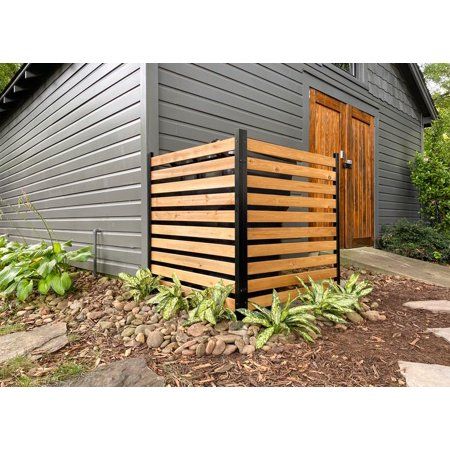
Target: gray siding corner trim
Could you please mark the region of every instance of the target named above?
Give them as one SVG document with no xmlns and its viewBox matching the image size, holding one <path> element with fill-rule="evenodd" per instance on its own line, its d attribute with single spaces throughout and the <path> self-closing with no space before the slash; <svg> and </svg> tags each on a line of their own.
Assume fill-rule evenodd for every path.
<svg viewBox="0 0 450 450">
<path fill-rule="evenodd" d="M 159 118 L 158 95 L 158 64 L 142 64 L 140 68 L 141 76 L 141 106 L 142 110 L 141 129 L 142 140 L 141 157 L 141 184 L 142 192 L 141 196 L 142 200 L 141 205 L 141 234 L 142 238 L 141 249 L 141 267 L 149 267 L 150 262 L 149 258 L 150 250 L 150 209 L 149 200 L 150 196 L 149 165 L 149 159 L 151 154 L 155 155 L 159 153 Z"/>
</svg>

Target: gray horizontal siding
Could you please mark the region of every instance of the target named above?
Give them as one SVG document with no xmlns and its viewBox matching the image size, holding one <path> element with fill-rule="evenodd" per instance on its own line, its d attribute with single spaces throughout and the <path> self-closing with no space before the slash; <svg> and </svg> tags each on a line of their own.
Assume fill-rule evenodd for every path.
<svg viewBox="0 0 450 450">
<path fill-rule="evenodd" d="M 245 127 L 253 137 L 299 148 L 304 145 L 303 126 L 303 87 L 300 77 L 292 79 L 292 70 L 282 65 L 238 64 L 161 64 L 158 71 L 159 87 L 160 152 L 173 151 L 234 134 L 237 128 Z"/>
<path fill-rule="evenodd" d="M 73 240 L 75 247 L 93 244 L 92 229 L 99 228 L 102 232 L 99 236 L 99 270 L 108 273 L 135 269 L 141 261 L 141 119 L 139 66 L 131 64 L 69 64 L 63 66 L 14 116 L 9 122 L 0 126 L 0 194 L 5 204 L 0 229 L 0 233 L 8 233 L 12 239 L 34 242 L 47 237 L 43 224 L 32 213 L 17 212 L 17 200 L 23 190 L 47 220 L 57 240 Z"/>
</svg>

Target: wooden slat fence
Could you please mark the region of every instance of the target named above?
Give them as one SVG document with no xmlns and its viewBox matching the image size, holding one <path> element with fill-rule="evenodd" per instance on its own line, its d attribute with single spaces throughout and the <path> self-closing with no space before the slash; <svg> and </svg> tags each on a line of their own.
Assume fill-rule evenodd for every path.
<svg viewBox="0 0 450 450">
<path fill-rule="evenodd" d="M 246 131 L 240 130 L 235 137 L 188 149 L 152 157 L 150 165 L 151 198 L 150 253 L 152 272 L 169 280 L 175 272 L 188 290 L 212 285 L 221 279 L 226 283 L 233 283 L 238 291 L 229 302 L 230 306 L 246 304 L 247 300 L 265 306 L 271 306 L 271 290 L 276 288 L 283 300 L 294 294 L 298 282 L 296 278 L 320 280 L 339 277 L 338 238 L 338 202 L 336 162 L 334 158 L 246 138 Z"/>
</svg>

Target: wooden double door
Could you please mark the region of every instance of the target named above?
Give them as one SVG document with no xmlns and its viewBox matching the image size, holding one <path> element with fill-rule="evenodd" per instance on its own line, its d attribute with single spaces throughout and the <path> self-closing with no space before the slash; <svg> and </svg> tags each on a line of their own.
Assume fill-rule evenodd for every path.
<svg viewBox="0 0 450 450">
<path fill-rule="evenodd" d="M 310 93 L 310 151 L 330 156 L 334 153 L 343 151 L 344 155 L 340 160 L 340 234 L 341 248 L 350 248 L 362 246 L 372 246 L 374 241 L 374 117 L 348 104 L 344 103 L 311 88 Z M 351 160 L 352 164 L 345 164 L 345 160 Z"/>
</svg>

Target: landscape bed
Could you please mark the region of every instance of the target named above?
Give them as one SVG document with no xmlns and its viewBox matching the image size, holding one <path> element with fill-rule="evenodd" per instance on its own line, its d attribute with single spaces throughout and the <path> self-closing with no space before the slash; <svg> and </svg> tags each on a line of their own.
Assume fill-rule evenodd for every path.
<svg viewBox="0 0 450 450">
<path fill-rule="evenodd" d="M 16 370 L 0 381 L 1 386 L 57 384 L 68 377 L 77 375 L 83 370 L 90 370 L 100 365 L 128 357 L 142 356 L 146 359 L 149 367 L 164 377 L 168 386 L 403 386 L 405 382 L 398 368 L 398 360 L 450 365 L 450 345 L 444 340 L 426 332 L 427 328 L 450 327 L 449 316 L 408 309 L 402 306 L 406 301 L 446 299 L 450 298 L 450 289 L 443 288 L 397 277 L 365 274 L 361 276 L 373 282 L 375 288 L 366 301 L 386 316 L 386 320 L 373 322 L 366 320 L 360 324 L 347 323 L 344 327 L 322 326 L 322 336 L 311 344 L 297 339 L 293 342 L 288 338 L 275 339 L 270 348 L 247 355 L 236 353 L 226 356 L 201 356 L 165 353 L 158 349 L 149 349 L 146 344 L 127 347 L 122 337 L 109 329 L 103 329 L 100 323 L 105 321 L 114 301 L 123 294 L 121 281 L 113 278 L 96 278 L 88 272 L 79 272 L 74 284 L 76 289 L 64 298 L 54 298 L 46 305 L 30 305 L 17 312 L 5 310 L 0 314 L 0 330 L 5 326 L 30 329 L 40 324 L 67 320 L 69 343 L 65 347 L 30 364 L 19 364 Z M 68 312 L 82 300 L 86 301 L 86 311 L 79 311 L 68 320 Z M 348 278 L 350 271 L 344 271 L 343 278 Z"/>
</svg>

